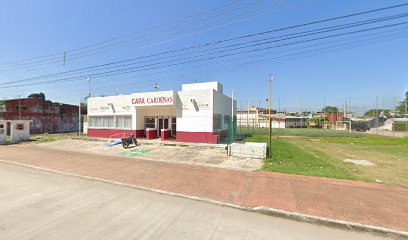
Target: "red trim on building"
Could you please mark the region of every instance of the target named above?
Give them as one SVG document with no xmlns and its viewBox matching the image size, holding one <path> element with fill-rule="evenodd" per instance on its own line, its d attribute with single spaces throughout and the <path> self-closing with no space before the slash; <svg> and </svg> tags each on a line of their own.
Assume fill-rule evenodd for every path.
<svg viewBox="0 0 408 240">
<path fill-rule="evenodd" d="M 162 128 L 161 133 L 161 140 L 163 141 L 167 139 L 171 138 L 171 132 L 170 128 L 169 130 L 163 130 Z"/>
<path fill-rule="evenodd" d="M 176 134 L 176 141 L 182 142 L 205 143 L 218 144 L 218 134 L 211 132 L 181 132 L 177 131 Z M 125 137 L 130 135 L 133 134 L 138 138 L 145 137 L 145 130 L 132 130 L 110 129 L 96 129 L 88 128 L 88 137 L 108 138 L 113 135 L 118 134 L 124 133 Z M 227 134 L 228 131 L 225 130 L 220 133 L 220 138 Z M 164 137 L 168 138 L 172 131 L 168 131 Z M 122 138 L 122 136 L 118 135 L 114 138 Z"/>
<path fill-rule="evenodd" d="M 176 136 L 176 141 L 185 142 L 204 143 L 210 143 L 217 144 L 218 142 L 218 136 L 212 132 L 183 132 L 177 131 Z"/>
<path fill-rule="evenodd" d="M 148 140 L 157 138 L 157 129 L 148 129 L 150 130 L 146 130 L 146 139 L 148 139 Z"/>
<path fill-rule="evenodd" d="M 89 128 L 87 133 L 88 137 L 108 138 L 113 135 L 118 134 L 118 135 L 114 137 L 116 138 L 120 138 L 124 137 L 120 135 L 119 134 L 124 133 L 125 137 L 130 136 L 128 135 L 134 134 L 136 138 L 144 137 L 145 135 L 145 130 L 131 130 L 111 129 L 95 129 Z"/>
</svg>

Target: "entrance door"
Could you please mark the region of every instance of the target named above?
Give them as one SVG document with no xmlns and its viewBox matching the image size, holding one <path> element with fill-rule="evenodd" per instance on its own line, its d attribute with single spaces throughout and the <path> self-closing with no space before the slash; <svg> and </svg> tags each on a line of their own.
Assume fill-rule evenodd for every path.
<svg viewBox="0 0 408 240">
<path fill-rule="evenodd" d="M 172 133 L 172 137 L 175 137 L 176 135 L 176 118 L 172 117 L 174 118 L 170 118 L 172 119 L 171 127 Z"/>
<path fill-rule="evenodd" d="M 168 129 L 169 127 L 169 120 L 166 116 L 166 118 L 162 117 L 159 117 L 158 121 L 159 125 L 159 129 L 157 130 L 159 131 L 158 135 L 161 136 L 161 129 Z"/>
<path fill-rule="evenodd" d="M 163 118 L 159 118 L 159 122 L 158 120 L 159 123 L 158 134 L 161 138 L 161 129 L 163 129 Z"/>
</svg>

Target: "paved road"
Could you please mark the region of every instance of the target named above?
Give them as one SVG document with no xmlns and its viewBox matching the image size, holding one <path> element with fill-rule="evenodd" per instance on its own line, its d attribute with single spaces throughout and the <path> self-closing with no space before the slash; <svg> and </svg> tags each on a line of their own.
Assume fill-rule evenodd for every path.
<svg viewBox="0 0 408 240">
<path fill-rule="evenodd" d="M 384 239 L 376 236 L 292 221 L 191 200 L 94 181 L 76 178 L 4 163 L 0 163 L 0 239 L 201 239 L 332 239 Z"/>
<path fill-rule="evenodd" d="M 379 226 L 408 231 L 408 188 L 393 187 L 384 185 L 344 180 L 264 172 L 251 172 L 223 169 L 187 164 L 180 164 L 151 161 L 145 161 L 136 159 L 58 150 L 44 148 L 39 145 L 30 145 L 21 144 L 9 146 L 0 146 L 0 161 L 4 160 L 79 175 L 119 182 L 131 185 L 213 200 L 248 207 L 255 207 L 259 206 L 329 218 Z"/>
</svg>

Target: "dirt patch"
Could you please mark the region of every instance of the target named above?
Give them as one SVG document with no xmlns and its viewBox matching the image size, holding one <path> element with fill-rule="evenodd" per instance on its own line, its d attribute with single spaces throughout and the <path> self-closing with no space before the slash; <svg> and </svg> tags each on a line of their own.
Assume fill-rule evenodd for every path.
<svg viewBox="0 0 408 240">
<path fill-rule="evenodd" d="M 172 162 L 210 166 L 214 167 L 252 171 L 260 169 L 262 167 L 263 163 L 262 159 L 244 158 L 228 156 L 223 148 L 212 148 L 196 146 L 181 147 L 176 146 L 141 145 L 136 147 L 132 146 L 125 150 L 121 145 L 106 146 L 107 142 L 97 141 L 90 141 L 78 139 L 64 139 L 61 140 L 36 144 L 36 146 L 45 148 L 80 152 L 124 157 L 128 158 L 146 160 Z"/>
</svg>

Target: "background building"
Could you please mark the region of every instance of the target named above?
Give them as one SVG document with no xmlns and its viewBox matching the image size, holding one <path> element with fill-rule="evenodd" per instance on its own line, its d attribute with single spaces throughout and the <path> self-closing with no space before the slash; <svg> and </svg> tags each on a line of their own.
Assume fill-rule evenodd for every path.
<svg viewBox="0 0 408 240">
<path fill-rule="evenodd" d="M 36 94 L 32 94 L 25 98 L 2 100 L 0 100 L 0 120 L 31 120 L 30 125 L 30 133 L 38 134 L 43 133 L 50 133 L 71 132 L 78 131 L 78 106 L 52 102 L 45 99 L 45 95 L 41 92 Z"/>
</svg>

